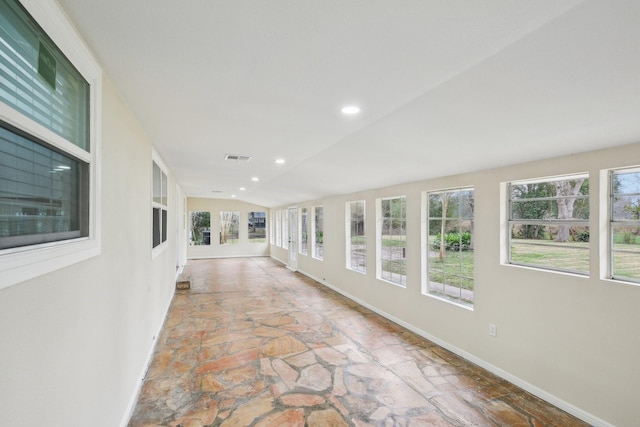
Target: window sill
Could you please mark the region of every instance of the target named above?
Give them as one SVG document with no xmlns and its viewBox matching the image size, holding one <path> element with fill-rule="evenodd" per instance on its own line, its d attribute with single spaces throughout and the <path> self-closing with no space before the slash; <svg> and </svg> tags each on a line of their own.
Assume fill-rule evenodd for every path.
<svg viewBox="0 0 640 427">
<path fill-rule="evenodd" d="M 101 251 L 100 243 L 97 239 L 83 238 L 70 241 L 49 243 L 41 245 L 0 251 L 0 259 L 2 263 L 0 269 L 0 289 L 6 288 L 80 262 L 99 255 Z"/>
</svg>

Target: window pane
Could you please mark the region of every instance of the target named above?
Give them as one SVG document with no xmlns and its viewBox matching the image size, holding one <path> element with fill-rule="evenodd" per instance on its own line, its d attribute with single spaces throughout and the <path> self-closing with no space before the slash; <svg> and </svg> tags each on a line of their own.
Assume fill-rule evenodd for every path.
<svg viewBox="0 0 640 427">
<path fill-rule="evenodd" d="M 163 209 L 162 210 L 162 242 L 165 242 L 167 239 L 167 210 Z"/>
<path fill-rule="evenodd" d="M 613 237 L 612 242 L 613 256 L 612 277 L 617 278 L 628 279 L 634 281 L 640 281 L 640 226 L 637 225 L 633 226 L 613 226 L 612 231 Z"/>
<path fill-rule="evenodd" d="M 6 128 L 0 127 L 0 249 L 88 236 L 88 165 L 71 157 L 58 152 L 24 137 Z"/>
<path fill-rule="evenodd" d="M 511 262 L 574 272 L 589 273 L 589 227 L 560 225 L 546 226 L 527 224 L 522 225 L 513 225 L 511 233 Z M 569 236 L 569 241 L 562 241 L 558 237 L 565 234 Z"/>
<path fill-rule="evenodd" d="M 88 117 L 89 85 L 29 15 L 13 0 L 0 0 L 0 77 L 0 100 L 74 144 L 89 152 Z"/>
<path fill-rule="evenodd" d="M 163 206 L 167 206 L 167 191 L 168 193 L 167 184 L 167 177 L 165 173 L 161 171 L 161 198 L 160 202 Z"/>
<path fill-rule="evenodd" d="M 348 267 L 354 270 L 362 272 L 366 272 L 366 245 L 365 222 L 365 218 L 364 201 L 349 202 L 350 215 L 349 232 L 349 237 L 348 245 L 350 254 Z"/>
<path fill-rule="evenodd" d="M 162 200 L 162 172 L 159 166 L 153 161 L 153 202 L 161 204 Z"/>
<path fill-rule="evenodd" d="M 239 242 L 239 212 L 227 211 L 220 211 L 220 244 L 234 244 Z"/>
<path fill-rule="evenodd" d="M 266 242 L 266 212 L 248 212 L 248 235 L 249 243 L 257 243 Z"/>
<path fill-rule="evenodd" d="M 210 245 L 211 239 L 210 212 L 190 212 L 190 224 L 189 241 L 190 245 Z"/>
<path fill-rule="evenodd" d="M 406 285 L 406 270 L 405 266 L 406 262 L 406 197 L 399 197 L 391 199 L 384 199 L 380 201 L 381 211 L 381 221 L 379 225 L 380 233 L 380 274 L 381 278 L 401 285 Z"/>
<path fill-rule="evenodd" d="M 323 258 L 323 241 L 324 237 L 323 222 L 323 207 L 314 207 L 314 240 L 313 257 L 322 260 Z"/>
<path fill-rule="evenodd" d="M 160 213 L 160 209 L 158 208 L 152 208 L 153 224 L 153 247 L 154 247 L 158 246 L 161 242 L 160 223 L 161 225 Z"/>
<path fill-rule="evenodd" d="M 301 213 L 301 224 L 300 249 L 300 253 L 306 255 L 308 254 L 308 208 L 302 208 Z"/>
<path fill-rule="evenodd" d="M 425 208 L 429 212 L 426 241 L 426 260 L 427 266 L 426 289 L 429 294 L 467 305 L 473 305 L 474 295 L 474 269 L 473 242 L 474 190 L 469 188 L 437 192 L 428 194 L 428 204 Z"/>
</svg>

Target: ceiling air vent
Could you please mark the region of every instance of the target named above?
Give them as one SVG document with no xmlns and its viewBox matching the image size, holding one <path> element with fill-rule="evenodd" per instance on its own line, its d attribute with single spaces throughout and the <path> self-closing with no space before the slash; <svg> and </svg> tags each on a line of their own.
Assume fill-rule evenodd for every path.
<svg viewBox="0 0 640 427">
<path fill-rule="evenodd" d="M 248 162 L 252 157 L 253 156 L 248 156 L 236 155 L 226 154 L 225 156 L 225 160 L 233 160 L 237 161 Z"/>
</svg>

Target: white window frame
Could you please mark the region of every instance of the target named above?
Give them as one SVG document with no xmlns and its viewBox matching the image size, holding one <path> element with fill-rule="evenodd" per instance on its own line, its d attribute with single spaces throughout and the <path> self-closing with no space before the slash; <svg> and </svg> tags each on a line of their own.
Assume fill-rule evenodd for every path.
<svg viewBox="0 0 640 427">
<path fill-rule="evenodd" d="M 585 220 L 567 220 L 555 219 L 547 220 L 543 219 L 517 220 L 512 219 L 512 192 L 511 187 L 514 185 L 519 185 L 541 183 L 547 183 L 556 181 L 569 180 L 584 178 L 590 181 L 589 173 L 585 172 L 580 172 L 567 175 L 550 176 L 531 179 L 515 180 L 506 183 L 506 220 L 507 231 L 506 229 L 507 244 L 506 248 L 507 254 L 507 263 L 512 266 L 538 269 L 550 272 L 572 274 L 577 276 L 586 277 L 590 277 L 590 269 L 585 271 L 533 264 L 512 261 L 512 226 L 524 223 L 530 224 L 549 225 L 558 225 L 560 224 L 589 227 L 590 232 L 595 230 L 590 225 L 592 215 L 590 211 L 590 218 Z M 589 247 L 585 248 L 573 247 L 576 249 L 585 250 L 588 255 L 590 264 L 591 252 Z M 591 199 L 591 193 L 586 196 L 579 196 L 581 198 Z M 593 191 L 590 186 L 590 193 Z"/>
<path fill-rule="evenodd" d="M 284 209 L 286 210 L 282 210 L 281 217 L 282 221 L 282 225 L 281 229 L 282 233 L 282 245 L 283 249 L 288 249 L 289 247 L 289 225 L 288 210 Z"/>
<path fill-rule="evenodd" d="M 151 237 L 152 259 L 158 256 L 169 244 L 169 234 L 170 236 L 169 227 L 169 207 L 168 207 L 170 195 L 168 181 L 167 169 L 168 169 L 155 149 L 152 149 L 152 159 L 151 182 L 151 205 L 152 209 L 151 226 Z M 153 246 L 153 208 L 160 209 L 161 214 L 163 210 L 167 212 L 167 234 L 166 239 L 162 242 L 162 232 L 163 228 L 162 217 L 162 213 L 160 216 L 160 225 L 161 241 L 159 245 Z M 153 164 L 156 164 L 159 168 L 166 184 L 166 204 L 159 203 L 154 201 Z M 162 180 L 161 180 L 161 195 L 163 191 Z"/>
<path fill-rule="evenodd" d="M 353 200 L 345 203 L 345 228 L 346 260 L 346 265 L 347 269 L 363 274 L 366 274 L 367 269 L 366 266 L 367 253 L 366 252 L 367 248 L 366 243 L 366 200 Z M 354 204 L 361 204 L 363 216 L 364 250 L 364 257 L 365 263 L 364 267 L 354 266 L 353 263 L 353 253 L 354 251 L 352 239 L 352 217 Z"/>
<path fill-rule="evenodd" d="M 282 247 L 282 221 L 281 217 L 282 215 L 282 211 L 280 210 L 276 210 L 275 221 L 276 225 L 275 230 L 275 239 L 276 239 L 275 243 L 277 247 Z"/>
<path fill-rule="evenodd" d="M 384 277 L 383 276 L 382 264 L 384 260 L 382 258 L 383 254 L 382 235 L 382 227 L 384 219 L 382 212 L 382 201 L 384 200 L 405 199 L 404 222 L 405 252 L 406 250 L 406 241 L 408 233 L 407 227 L 407 199 L 406 195 L 399 195 L 397 196 L 380 198 L 376 199 L 376 278 L 382 281 L 399 287 L 406 288 L 407 277 L 406 272 L 402 277 L 400 282 L 394 281 Z M 405 253 L 405 260 L 406 258 L 406 251 Z"/>
<path fill-rule="evenodd" d="M 475 186 L 462 186 L 453 188 L 431 190 L 423 192 L 422 197 L 422 255 L 421 259 L 422 275 L 422 294 L 429 297 L 436 299 L 470 310 L 474 310 L 475 296 L 475 282 L 474 277 L 465 277 L 471 279 L 474 283 L 472 302 L 464 301 L 461 296 L 462 289 L 460 286 L 460 297 L 446 297 L 437 292 L 432 291 L 429 285 L 430 281 L 429 251 L 432 250 L 431 246 L 433 242 L 429 240 L 429 229 L 431 220 L 436 220 L 451 219 L 453 218 L 434 217 L 430 217 L 429 197 L 431 194 L 461 192 L 471 190 L 475 201 Z M 457 221 L 465 219 L 475 222 L 475 212 L 473 212 L 471 218 L 462 218 L 459 210 Z M 475 238 L 473 230 L 471 231 L 471 241 Z M 461 273 L 453 275 L 460 278 L 464 277 Z"/>
<path fill-rule="evenodd" d="M 299 253 L 302 255 L 308 256 L 309 240 L 309 208 L 301 208 L 298 223 L 299 221 L 299 241 L 300 239 L 299 248 Z M 304 222 L 302 221 L 304 217 Z"/>
<path fill-rule="evenodd" d="M 100 177 L 101 137 L 102 73 L 101 69 L 56 2 L 52 0 L 21 0 L 22 5 L 89 84 L 89 152 L 85 151 L 31 119 L 23 115 L 0 101 L 0 120 L 87 163 L 89 167 L 89 236 L 75 239 L 1 250 L 0 255 L 0 289 L 5 288 L 91 258 L 101 253 L 101 186 Z"/>
<path fill-rule="evenodd" d="M 324 207 L 321 205 L 317 205 L 312 208 L 312 212 L 313 212 L 311 220 L 311 240 L 312 258 L 322 261 L 324 252 Z M 316 211 L 318 208 L 322 209 L 322 225 L 323 229 L 321 230 L 323 234 L 323 241 L 321 245 L 322 249 L 322 254 L 318 254 L 316 237 L 316 227 L 317 229 L 316 220 Z"/>
<path fill-rule="evenodd" d="M 615 281 L 640 286 L 640 279 L 620 275 L 616 276 L 614 273 L 614 254 L 617 252 L 624 253 L 627 251 L 614 249 L 614 228 L 617 226 L 625 226 L 640 227 L 640 219 L 636 220 L 631 219 L 619 220 L 614 220 L 614 209 L 613 202 L 616 195 L 627 195 L 640 197 L 638 193 L 614 193 L 613 182 L 613 177 L 615 173 L 640 173 L 640 166 L 628 167 L 612 169 L 608 171 L 606 182 L 608 187 L 607 209 L 608 213 L 606 217 L 608 221 L 608 228 L 607 251 L 608 256 L 607 263 L 607 278 Z M 635 252 L 627 252 L 632 253 L 639 255 Z"/>
</svg>

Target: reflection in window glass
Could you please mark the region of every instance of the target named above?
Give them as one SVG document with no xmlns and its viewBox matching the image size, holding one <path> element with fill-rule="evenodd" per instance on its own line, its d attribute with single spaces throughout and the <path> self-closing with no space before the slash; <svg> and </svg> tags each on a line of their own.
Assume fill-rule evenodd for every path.
<svg viewBox="0 0 640 427">
<path fill-rule="evenodd" d="M 0 126 L 0 249 L 22 246 L 88 236 L 88 204 L 84 202 L 88 197 L 88 164 L 53 150 L 44 145 L 35 142 Z"/>
<path fill-rule="evenodd" d="M 248 237 L 249 243 L 261 243 L 266 242 L 266 212 L 248 212 Z"/>
</svg>

